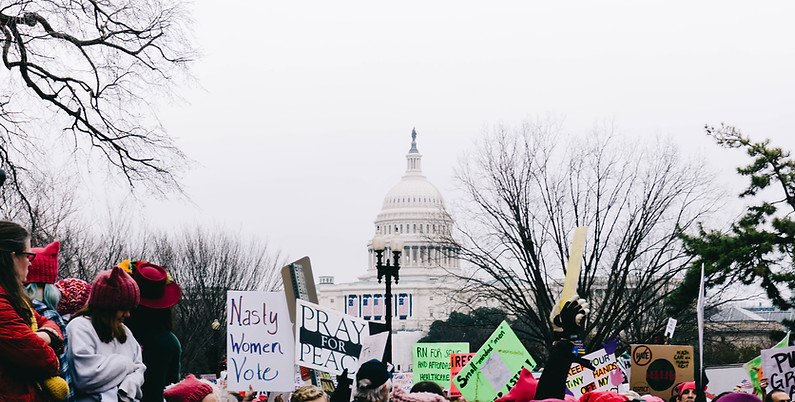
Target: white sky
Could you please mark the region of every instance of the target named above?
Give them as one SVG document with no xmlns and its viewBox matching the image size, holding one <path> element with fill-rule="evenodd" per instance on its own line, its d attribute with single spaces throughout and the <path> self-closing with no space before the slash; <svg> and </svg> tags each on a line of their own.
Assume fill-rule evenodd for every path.
<svg viewBox="0 0 795 402">
<path fill-rule="evenodd" d="M 795 2 L 566 1 L 548 4 L 526 1 L 480 2 L 457 1 L 349 2 L 199 1 L 193 3 L 196 39 L 202 53 L 194 68 L 200 87 L 183 91 L 188 103 L 164 108 L 161 119 L 186 153 L 199 163 L 184 179 L 192 204 L 176 201 L 153 204 L 149 212 L 165 225 L 199 221 L 258 236 L 295 259 L 309 254 L 316 275 L 335 275 L 338 281 L 352 281 L 366 269 L 366 246 L 385 193 L 403 176 L 412 127 L 416 126 L 424 173 L 441 191 L 450 205 L 453 192 L 452 171 L 460 156 L 485 129 L 500 123 L 519 125 L 524 118 L 551 115 L 563 120 L 569 131 L 585 133 L 594 125 L 610 120 L 627 137 L 669 136 L 687 153 L 711 159 L 713 168 L 725 171 L 724 182 L 741 180 L 729 170 L 746 161 L 742 152 L 722 150 L 704 134 L 703 124 L 733 123 L 754 139 L 771 138 L 776 144 L 795 151 L 795 44 Z"/>
</svg>

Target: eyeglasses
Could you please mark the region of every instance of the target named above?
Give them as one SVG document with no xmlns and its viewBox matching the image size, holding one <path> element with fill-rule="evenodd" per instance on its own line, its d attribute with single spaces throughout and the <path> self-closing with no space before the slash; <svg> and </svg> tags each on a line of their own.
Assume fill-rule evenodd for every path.
<svg viewBox="0 0 795 402">
<path fill-rule="evenodd" d="M 21 254 L 26 256 L 29 261 L 29 262 L 33 262 L 35 260 L 36 254 L 37 253 L 27 252 L 17 252 L 17 254 Z"/>
</svg>

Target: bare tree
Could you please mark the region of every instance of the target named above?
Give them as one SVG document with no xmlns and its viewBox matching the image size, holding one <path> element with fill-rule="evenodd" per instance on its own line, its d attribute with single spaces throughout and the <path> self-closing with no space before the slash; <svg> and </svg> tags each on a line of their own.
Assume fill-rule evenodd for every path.
<svg viewBox="0 0 795 402">
<path fill-rule="evenodd" d="M 152 105 L 157 97 L 168 95 L 174 81 L 184 72 L 192 51 L 184 29 L 188 14 L 181 6 L 181 0 L 143 0 L 139 1 L 99 0 L 9 0 L 0 5 L 0 40 L 3 64 L 10 74 L 0 94 L 0 159 L 14 188 L 22 193 L 23 172 L 42 158 L 30 144 L 45 124 L 34 126 L 36 120 L 44 118 L 48 127 L 61 125 L 72 149 L 86 151 L 78 158 L 95 159 L 88 151 L 97 149 L 101 158 L 121 172 L 131 187 L 139 183 L 160 191 L 179 187 L 173 173 L 185 162 L 184 157 L 156 120 Z"/>
<path fill-rule="evenodd" d="M 214 373 L 225 351 L 226 294 L 227 290 L 279 290 L 282 285 L 279 270 L 286 262 L 278 253 L 273 254 L 266 244 L 256 240 L 246 240 L 241 236 L 224 231 L 196 228 L 183 230 L 172 234 L 149 235 L 145 258 L 166 268 L 183 289 L 182 300 L 176 306 L 175 333 L 183 345 L 182 366 L 183 372 Z M 216 319 L 221 326 L 214 329 L 212 325 Z"/>
<path fill-rule="evenodd" d="M 684 253 L 678 235 L 688 230 L 714 207 L 716 194 L 700 164 L 682 161 L 674 146 L 659 142 L 648 146 L 623 142 L 605 129 L 597 129 L 589 136 L 567 143 L 559 128 L 552 123 L 527 123 L 517 129 L 500 127 L 485 136 L 476 153 L 463 160 L 457 176 L 467 200 L 456 219 L 459 224 L 459 257 L 474 268 L 469 280 L 469 293 L 491 305 L 497 304 L 525 324 L 523 336 L 533 344 L 548 345 L 553 338 L 548 318 L 562 287 L 573 229 L 585 225 L 589 227 L 577 292 L 592 303 L 592 314 L 585 330 L 588 350 L 618 332 L 627 340 L 642 341 L 664 325 L 663 303 L 691 259 Z"/>
</svg>

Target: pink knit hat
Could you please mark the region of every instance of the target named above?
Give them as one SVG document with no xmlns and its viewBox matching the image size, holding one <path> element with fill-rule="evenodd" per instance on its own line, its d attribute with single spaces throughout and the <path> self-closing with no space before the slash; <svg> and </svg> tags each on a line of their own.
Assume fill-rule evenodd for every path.
<svg viewBox="0 0 795 402">
<path fill-rule="evenodd" d="M 199 402 L 208 395 L 213 392 L 212 386 L 199 380 L 193 374 L 189 374 L 185 379 L 178 383 L 169 387 L 164 391 L 163 395 L 166 401 L 171 402 Z"/>
<path fill-rule="evenodd" d="M 56 288 L 60 291 L 61 297 L 56 307 L 57 312 L 62 315 L 69 314 L 73 314 L 85 306 L 89 299 L 91 289 L 91 285 L 87 282 L 77 278 L 66 278 L 55 283 Z"/>
<path fill-rule="evenodd" d="M 31 253 L 36 253 L 36 257 L 30 265 L 25 284 L 32 283 L 46 283 L 53 284 L 57 280 L 58 266 L 58 255 L 61 244 L 57 241 L 48 245 L 44 248 L 31 248 Z"/>
<path fill-rule="evenodd" d="M 89 301 L 90 306 L 95 307 L 126 310 L 134 308 L 139 304 L 140 298 L 140 291 L 138 286 L 131 276 L 118 266 L 114 266 L 111 270 L 102 271 L 96 278 L 92 285 Z"/>
</svg>

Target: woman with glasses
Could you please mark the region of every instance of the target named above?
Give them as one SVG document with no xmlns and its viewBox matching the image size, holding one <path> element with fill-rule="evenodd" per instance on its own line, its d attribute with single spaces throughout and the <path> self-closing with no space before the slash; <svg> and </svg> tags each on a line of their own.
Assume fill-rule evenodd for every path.
<svg viewBox="0 0 795 402">
<path fill-rule="evenodd" d="M 30 299 L 23 288 L 30 266 L 36 255 L 30 251 L 30 238 L 26 230 L 17 224 L 6 221 L 0 221 L 0 389 L 4 397 L 10 400 L 29 401 L 43 401 L 66 398 L 66 382 L 58 377 L 59 365 L 57 355 L 63 347 L 62 334 L 57 324 L 44 318 L 33 310 Z"/>
</svg>

